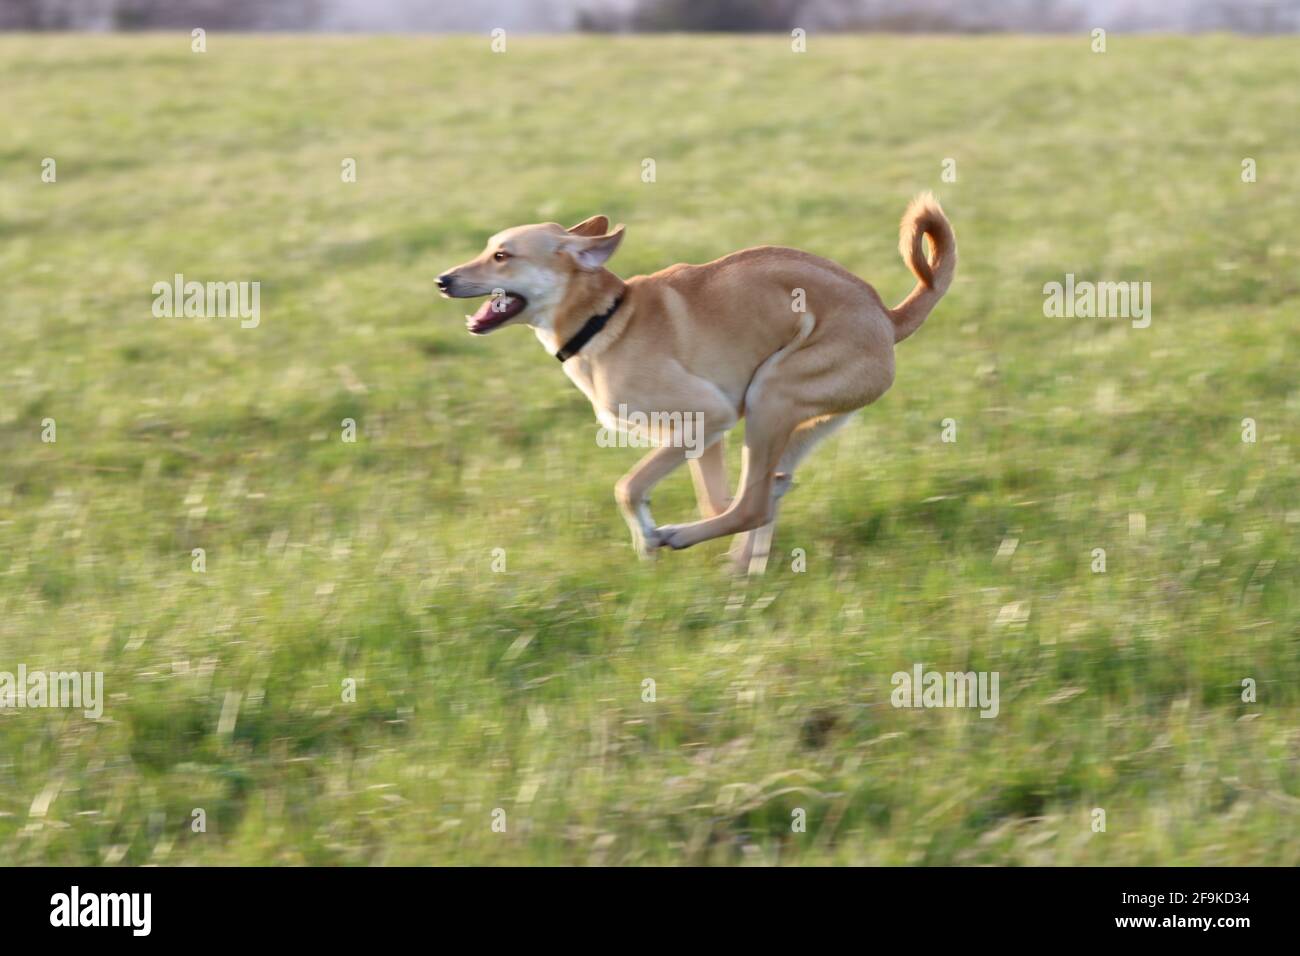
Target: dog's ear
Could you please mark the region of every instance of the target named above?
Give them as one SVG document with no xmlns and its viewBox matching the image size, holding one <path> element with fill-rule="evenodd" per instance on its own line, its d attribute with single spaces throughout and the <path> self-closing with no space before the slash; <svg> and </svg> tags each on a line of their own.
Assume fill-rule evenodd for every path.
<svg viewBox="0 0 1300 956">
<path fill-rule="evenodd" d="M 574 236 L 567 241 L 564 248 L 580 268 L 587 270 L 597 270 L 614 254 L 622 239 L 625 227 L 620 224 L 611 232 L 605 235 L 587 236 Z"/>
<path fill-rule="evenodd" d="M 574 235 L 585 236 L 603 236 L 609 229 L 609 219 L 603 215 L 595 215 L 569 228 L 567 232 Z"/>
</svg>

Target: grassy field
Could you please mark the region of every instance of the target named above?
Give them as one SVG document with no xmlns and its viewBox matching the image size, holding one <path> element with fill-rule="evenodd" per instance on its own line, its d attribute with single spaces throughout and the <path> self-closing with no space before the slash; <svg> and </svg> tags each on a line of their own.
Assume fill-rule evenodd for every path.
<svg viewBox="0 0 1300 956">
<path fill-rule="evenodd" d="M 1300 862 L 1300 618 L 1297 498 L 1300 47 L 1295 40 L 1113 38 L 1099 55 L 1086 38 L 811 38 L 803 55 L 782 38 L 511 39 L 501 55 L 485 39 L 251 38 L 214 35 L 197 55 L 185 35 L 138 37 L 0 37 L 0 355 L 0 669 L 104 671 L 104 717 L 68 710 L 0 709 L 0 860 L 20 864 L 754 863 L 759 864 L 1295 864 Z M 913 283 L 896 253 L 898 216 L 921 188 L 936 190 L 957 230 L 962 258 L 953 289 L 918 334 L 901 346 L 895 387 L 810 459 L 786 501 L 769 574 L 741 582 L 724 572 L 721 543 L 638 563 L 611 494 L 638 451 L 599 448 L 591 408 L 524 329 L 475 340 L 463 332 L 464 304 L 436 299 L 431 279 L 505 225 L 607 214 L 629 228 L 613 267 L 625 276 L 766 241 L 835 257 L 895 303 Z M 891 707 L 891 676 L 914 666 L 1000 673 L 1000 714 Z M 1151 282 L 1153 322 L 1044 317 L 1042 285 L 1065 277 Z M 152 284 L 186 279 L 261 282 L 261 320 L 154 318 Z M 687 519 L 695 502 L 684 470 L 655 495 L 661 522 Z M 41 182 L 43 158 L 57 161 L 57 182 Z"/>
</svg>

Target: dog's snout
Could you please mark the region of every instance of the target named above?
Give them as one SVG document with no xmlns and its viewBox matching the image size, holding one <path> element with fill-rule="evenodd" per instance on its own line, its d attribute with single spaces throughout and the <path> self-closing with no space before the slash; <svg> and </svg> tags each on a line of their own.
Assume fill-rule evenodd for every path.
<svg viewBox="0 0 1300 956">
<path fill-rule="evenodd" d="M 450 291 L 454 278 L 453 274 L 449 272 L 440 275 L 436 278 L 435 283 L 440 292 L 447 293 Z"/>
</svg>

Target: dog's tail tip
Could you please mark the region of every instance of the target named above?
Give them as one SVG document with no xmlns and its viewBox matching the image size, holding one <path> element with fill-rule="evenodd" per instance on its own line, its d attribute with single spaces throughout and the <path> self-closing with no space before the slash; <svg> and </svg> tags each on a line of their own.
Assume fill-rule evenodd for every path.
<svg viewBox="0 0 1300 956">
<path fill-rule="evenodd" d="M 923 239 L 928 235 L 937 257 L 944 252 L 951 254 L 953 243 L 951 227 L 934 193 L 928 189 L 916 194 L 910 202 L 902 218 L 900 230 L 900 254 L 920 282 L 927 288 L 933 288 L 935 284 L 934 268 L 925 253 Z"/>
<path fill-rule="evenodd" d="M 932 190 L 924 189 L 915 194 L 909 204 L 909 210 L 914 210 L 921 207 L 930 207 L 939 208 L 939 201 Z"/>
</svg>

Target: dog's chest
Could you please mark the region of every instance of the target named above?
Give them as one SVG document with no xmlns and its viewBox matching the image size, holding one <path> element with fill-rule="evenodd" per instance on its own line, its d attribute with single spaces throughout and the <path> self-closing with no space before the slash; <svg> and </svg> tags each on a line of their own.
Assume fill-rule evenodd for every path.
<svg viewBox="0 0 1300 956">
<path fill-rule="evenodd" d="M 563 368 L 565 373 L 591 403 L 598 420 L 608 427 L 619 427 L 619 416 L 609 396 L 598 395 L 588 363 L 578 356 L 564 363 Z"/>
</svg>

